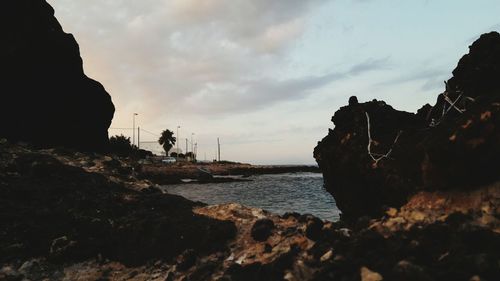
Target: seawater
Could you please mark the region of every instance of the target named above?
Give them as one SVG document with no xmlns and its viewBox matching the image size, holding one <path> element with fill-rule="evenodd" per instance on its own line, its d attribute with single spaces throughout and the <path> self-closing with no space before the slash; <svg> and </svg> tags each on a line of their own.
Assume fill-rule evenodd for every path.
<svg viewBox="0 0 500 281">
<path fill-rule="evenodd" d="M 208 204 L 237 203 L 252 207 L 261 208 L 276 214 L 282 214 L 286 212 L 297 212 L 303 214 L 311 214 L 325 220 L 334 221 L 338 220 L 340 211 L 336 207 L 333 197 L 324 189 L 322 175 L 318 173 L 291 173 L 287 174 L 259 175 L 248 177 L 253 181 L 243 182 L 213 183 L 204 184 L 190 183 L 163 186 L 163 190 L 168 193 L 173 194 L 180 195 L 190 200 L 203 202 Z"/>
</svg>

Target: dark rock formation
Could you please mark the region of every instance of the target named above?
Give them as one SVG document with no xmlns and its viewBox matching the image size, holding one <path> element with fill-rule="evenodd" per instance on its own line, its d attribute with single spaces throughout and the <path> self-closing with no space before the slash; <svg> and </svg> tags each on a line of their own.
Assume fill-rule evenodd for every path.
<svg viewBox="0 0 500 281">
<path fill-rule="evenodd" d="M 78 261 L 99 256 L 103 258 L 117 260 L 127 264 L 143 264 L 148 261 L 160 259 L 169 260 L 184 252 L 185 261 L 180 263 L 187 267 L 193 258 L 186 253 L 194 252 L 205 253 L 216 250 L 224 250 L 228 240 L 235 236 L 236 229 L 233 223 L 220 221 L 194 214 L 191 208 L 202 205 L 177 196 L 153 192 L 151 187 L 136 191 L 140 184 L 131 182 L 127 185 L 116 176 L 107 177 L 106 173 L 90 173 L 79 167 L 68 165 L 71 163 L 82 164 L 83 160 L 75 161 L 74 156 L 66 163 L 57 158 L 65 158 L 54 154 L 34 152 L 3 144 L 0 148 L 0 249 L 0 265 L 6 262 L 43 256 L 58 262 Z M 97 163 L 88 169 L 97 171 Z M 99 158 L 93 162 L 103 162 Z"/>
<path fill-rule="evenodd" d="M 336 127 L 315 147 L 314 155 L 323 173 L 327 190 L 335 197 L 338 207 L 342 210 L 344 218 L 356 218 L 364 215 L 375 216 L 381 215 L 387 206 L 398 207 L 405 203 L 409 195 L 421 190 L 472 189 L 499 179 L 500 139 L 500 34 L 493 32 L 482 36 L 470 48 L 470 52 L 461 59 L 451 78 L 446 84 L 446 91 L 439 96 L 435 106 L 425 105 L 415 114 L 398 111 L 381 101 L 358 103 L 355 97 L 349 98 L 349 105 L 338 110 L 332 119 Z"/>
<path fill-rule="evenodd" d="M 305 233 L 306 237 L 314 241 L 315 241 L 319 240 L 322 236 L 322 231 L 324 224 L 322 220 L 316 217 L 311 217 L 308 221 L 307 219 L 306 229 Z"/>
<path fill-rule="evenodd" d="M 275 227 L 273 221 L 269 219 L 260 219 L 256 221 L 252 227 L 251 231 L 251 235 L 254 240 L 262 242 L 262 241 L 266 241 L 270 235 L 271 235 L 273 230 Z"/>
<path fill-rule="evenodd" d="M 330 130 L 328 136 L 323 139 L 315 150 L 315 158 L 323 171 L 325 184 L 329 192 L 333 194 L 339 208 L 345 216 L 357 217 L 379 211 L 382 205 L 399 205 L 404 203 L 406 196 L 419 182 L 418 175 L 420 167 L 414 163 L 420 159 L 410 159 L 416 157 L 402 144 L 409 144 L 414 137 L 415 128 L 424 125 L 416 119 L 414 114 L 398 111 L 381 101 L 375 101 L 343 107 L 335 113 L 332 120 L 336 126 L 334 130 Z M 367 119 L 366 112 L 370 120 L 371 138 L 375 141 L 371 146 L 371 151 L 377 159 L 393 149 L 390 155 L 391 159 L 383 159 L 376 163 L 367 153 L 368 141 Z M 397 141 L 393 148 L 394 142 L 400 131 L 402 132 Z"/>
<path fill-rule="evenodd" d="M 64 149 L 36 149 L 22 145 L 11 145 L 0 138 L 0 280 L 131 280 L 135 281 L 164 280 L 383 280 L 496 280 L 500 273 L 498 264 L 500 241 L 500 182 L 470 191 L 420 191 L 398 210 L 392 208 L 380 219 L 361 218 L 352 223 L 322 221 L 314 216 L 289 213 L 280 217 L 262 210 L 234 204 L 203 206 L 179 197 L 161 193 L 152 182 L 137 179 L 133 161 L 90 153 L 80 153 Z"/>
<path fill-rule="evenodd" d="M 0 90 L 2 94 L 0 105 L 0 136 L 13 141 L 25 141 L 42 146 L 68 146 L 86 150 L 103 150 L 109 141 L 107 131 L 114 113 L 114 107 L 110 97 L 101 84 L 85 76 L 77 42 L 71 34 L 66 34 L 54 16 L 53 8 L 43 0 L 9 0 L 2 3 L 0 22 L 0 28 L 3 39 L 0 48 Z"/>
</svg>

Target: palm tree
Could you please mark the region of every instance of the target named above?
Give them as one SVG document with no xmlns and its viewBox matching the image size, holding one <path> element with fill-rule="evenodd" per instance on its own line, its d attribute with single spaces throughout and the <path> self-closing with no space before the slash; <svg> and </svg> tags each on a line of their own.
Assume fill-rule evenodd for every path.
<svg viewBox="0 0 500 281">
<path fill-rule="evenodd" d="M 161 136 L 158 141 L 161 146 L 162 144 L 162 146 L 165 151 L 167 156 L 168 156 L 168 153 L 172 147 L 173 147 L 176 142 L 176 137 L 172 136 L 175 134 L 173 132 L 167 129 L 161 133 Z"/>
</svg>

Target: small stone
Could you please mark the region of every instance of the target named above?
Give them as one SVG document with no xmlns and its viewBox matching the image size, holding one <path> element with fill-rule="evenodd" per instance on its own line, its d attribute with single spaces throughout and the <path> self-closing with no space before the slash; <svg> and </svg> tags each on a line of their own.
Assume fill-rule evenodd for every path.
<svg viewBox="0 0 500 281">
<path fill-rule="evenodd" d="M 333 254 L 333 252 L 334 251 L 330 250 L 327 252 L 322 256 L 321 255 L 320 261 L 323 262 L 324 262 L 332 258 Z"/>
<path fill-rule="evenodd" d="M 481 121 L 483 121 L 483 122 L 488 120 L 490 119 L 492 115 L 491 111 L 486 111 L 480 114 L 482 115 L 480 117 Z"/>
<path fill-rule="evenodd" d="M 294 218 L 297 219 L 300 217 L 300 214 L 296 212 L 285 212 L 281 217 L 284 219 Z"/>
<path fill-rule="evenodd" d="M 383 278 L 379 273 L 372 271 L 366 267 L 361 267 L 360 272 L 361 277 L 361 281 L 379 281 L 383 280 Z"/>
<path fill-rule="evenodd" d="M 483 280 L 479 277 L 481 276 L 475 275 L 473 276 L 468 280 L 471 281 L 480 281 Z"/>
<path fill-rule="evenodd" d="M 386 214 L 390 217 L 395 217 L 397 213 L 397 209 L 393 208 L 389 208 L 386 212 Z"/>
<path fill-rule="evenodd" d="M 411 219 L 415 221 L 419 222 L 424 220 L 426 216 L 422 212 L 416 211 L 412 212 L 411 213 Z"/>
<path fill-rule="evenodd" d="M 394 276 L 398 278 L 400 280 L 417 280 L 421 281 L 428 280 L 433 280 L 425 273 L 423 268 L 406 260 L 402 260 L 397 263 L 397 264 L 393 270 Z"/>
<path fill-rule="evenodd" d="M 349 238 L 351 236 L 352 230 L 351 230 L 348 228 L 342 228 L 338 230 L 338 233 L 342 236 L 346 238 Z"/>
<path fill-rule="evenodd" d="M 291 272 L 287 272 L 284 276 L 283 279 L 289 281 L 295 281 L 297 280 Z"/>
<path fill-rule="evenodd" d="M 252 227 L 251 231 L 251 235 L 254 240 L 257 241 L 261 242 L 266 241 L 271 234 L 275 226 L 273 221 L 269 219 L 260 219 L 256 221 Z"/>
<path fill-rule="evenodd" d="M 323 227 L 324 224 L 322 220 L 316 217 L 313 217 L 313 218 L 307 221 L 306 232 L 306 237 L 314 241 L 316 241 L 320 239 L 322 235 L 322 231 Z"/>
</svg>

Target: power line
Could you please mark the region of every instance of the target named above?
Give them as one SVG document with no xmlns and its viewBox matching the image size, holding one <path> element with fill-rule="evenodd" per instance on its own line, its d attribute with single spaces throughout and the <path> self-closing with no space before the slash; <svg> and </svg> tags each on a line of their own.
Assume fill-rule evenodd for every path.
<svg viewBox="0 0 500 281">
<path fill-rule="evenodd" d="M 108 129 L 113 130 L 133 130 L 133 128 L 128 128 L 122 127 L 124 128 L 118 127 L 111 127 Z M 142 128 L 139 129 L 144 132 L 152 135 L 155 136 L 159 137 L 160 135 L 154 133 L 150 131 L 146 130 Z"/>
<path fill-rule="evenodd" d="M 161 135 L 156 134 L 141 128 L 141 131 L 143 131 L 152 135 L 159 137 Z"/>
</svg>

